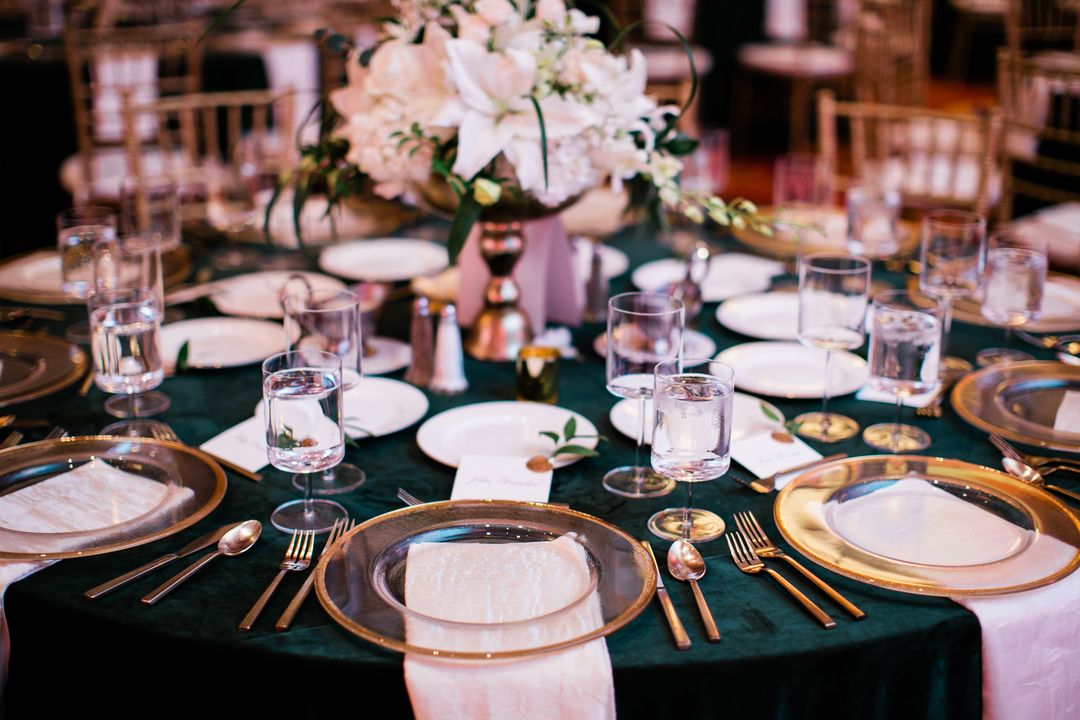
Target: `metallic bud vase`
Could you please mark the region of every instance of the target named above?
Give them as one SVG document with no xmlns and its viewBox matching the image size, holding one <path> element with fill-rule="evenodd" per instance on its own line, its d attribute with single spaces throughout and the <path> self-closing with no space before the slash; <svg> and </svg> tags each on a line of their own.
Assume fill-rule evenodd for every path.
<svg viewBox="0 0 1080 720">
<path fill-rule="evenodd" d="M 528 316 L 519 306 L 520 290 L 512 274 L 524 248 L 525 239 L 522 230 L 522 223 L 517 221 L 498 222 L 481 220 L 479 244 L 481 255 L 491 275 L 484 293 L 484 307 L 473 323 L 465 343 L 465 349 L 471 356 L 482 360 L 507 361 L 515 359 L 520 349 L 533 340 Z"/>
</svg>

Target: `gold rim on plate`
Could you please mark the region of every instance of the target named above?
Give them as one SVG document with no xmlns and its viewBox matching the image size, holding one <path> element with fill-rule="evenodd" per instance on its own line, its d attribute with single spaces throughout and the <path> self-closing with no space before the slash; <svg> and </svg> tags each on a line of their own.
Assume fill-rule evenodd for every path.
<svg viewBox="0 0 1080 720">
<path fill-rule="evenodd" d="M 1055 430 L 1053 426 L 1061 394 L 1067 391 L 1080 391 L 1080 367 L 1053 361 L 1027 361 L 993 365 L 968 374 L 959 380 L 952 390 L 951 402 L 958 415 L 972 426 L 1026 445 L 1080 454 L 1080 433 Z"/>
<path fill-rule="evenodd" d="M 779 493 L 773 510 L 776 524 L 783 537 L 798 551 L 825 568 L 861 582 L 913 594 L 958 597 L 1011 593 L 1051 584 L 1073 572 L 1080 564 L 1080 520 L 1070 508 L 1040 489 L 996 470 L 957 460 L 920 456 L 882 455 L 839 460 L 801 473 Z M 956 516 L 960 505 L 965 524 L 961 529 L 940 520 Z M 980 528 L 984 534 L 972 537 Z"/>
<path fill-rule="evenodd" d="M 16 331 L 0 331 L 0 360 L 7 365 L 16 365 L 22 361 L 29 366 L 28 372 L 23 378 L 6 386 L 0 386 L 0 408 L 49 395 L 74 383 L 87 372 L 88 360 L 86 353 L 77 346 L 55 337 Z"/>
<path fill-rule="evenodd" d="M 179 488 L 191 491 L 191 495 L 163 510 L 163 505 L 139 516 L 117 524 L 93 530 L 59 533 L 42 533 L 0 528 L 0 560 L 47 560 L 91 556 L 119 551 L 165 538 L 199 522 L 219 505 L 226 491 L 226 477 L 220 466 L 203 452 L 178 442 L 139 437 L 79 436 L 24 444 L 0 451 L 0 495 L 36 480 L 43 480 L 66 471 L 81 460 L 96 458 L 112 459 L 125 465 L 124 470 L 158 481 L 175 482 Z"/>
<path fill-rule="evenodd" d="M 349 532 L 330 552 L 324 554 L 315 570 L 317 597 L 335 623 L 356 636 L 392 651 L 435 657 L 477 660 L 503 660 L 554 652 L 609 635 L 633 620 L 649 604 L 656 586 L 655 568 L 641 544 L 622 530 L 598 518 L 566 508 L 527 502 L 484 500 L 440 501 L 401 509 L 372 518 Z M 545 621 L 551 627 L 592 593 L 587 593 L 545 616 L 496 625 L 472 624 L 412 616 L 402 600 L 404 592 L 392 589 L 393 584 L 403 584 L 408 547 L 414 542 L 490 541 L 523 542 L 550 540 L 573 533 L 584 549 L 594 578 L 603 623 L 595 629 L 552 640 L 528 637 L 535 645 L 488 651 L 452 647 L 464 634 L 472 643 L 504 625 L 520 627 Z M 423 647 L 408 643 L 405 622 L 422 620 L 433 626 L 445 625 L 457 635 L 441 647 Z"/>
<path fill-rule="evenodd" d="M 846 244 L 839 246 L 828 243 L 813 243 L 804 238 L 801 247 L 778 234 L 766 236 L 750 228 L 732 228 L 731 232 L 739 242 L 763 254 L 780 259 L 794 259 L 799 251 L 807 252 L 846 251 Z M 917 249 L 920 239 L 918 225 L 901 219 L 900 226 L 902 230 L 897 252 L 893 255 L 900 256 L 909 255 Z M 776 207 L 766 206 L 759 209 L 759 214 L 763 219 L 772 220 L 776 212 Z M 841 215 L 845 214 L 845 209 L 837 207 L 821 208 L 830 213 Z"/>
<path fill-rule="evenodd" d="M 42 291 L 24 290 L 4 284 L 0 284 L 0 298 L 16 302 L 33 304 L 62 305 L 83 303 L 83 300 L 69 297 L 59 287 L 54 290 Z M 190 275 L 193 268 L 190 254 L 185 247 L 162 253 L 162 263 L 163 283 L 166 289 L 181 283 Z M 34 261 L 38 255 L 43 260 L 50 256 L 58 256 L 57 250 L 48 249 L 30 251 L 13 256 L 0 263 L 0 271 L 7 269 L 14 265 Z"/>
</svg>

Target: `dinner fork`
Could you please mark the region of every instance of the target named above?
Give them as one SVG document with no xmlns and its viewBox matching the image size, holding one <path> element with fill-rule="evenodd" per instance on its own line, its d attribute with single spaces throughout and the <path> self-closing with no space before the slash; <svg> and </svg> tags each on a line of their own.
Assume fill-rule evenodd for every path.
<svg viewBox="0 0 1080 720">
<path fill-rule="evenodd" d="M 314 531 L 297 531 L 293 532 L 292 538 L 282 561 L 279 566 L 279 571 L 252 607 L 239 625 L 239 629 L 245 631 L 250 630 L 261 611 L 284 577 L 289 572 L 298 572 L 308 568 L 312 558 L 314 543 Z"/>
<path fill-rule="evenodd" d="M 219 456 L 199 448 L 199 450 L 227 469 L 239 475 L 255 482 L 261 481 L 262 476 Z M 185 444 L 170 426 L 160 421 L 148 421 L 148 425 L 152 436 L 156 439 L 181 443 Z"/>
<path fill-rule="evenodd" d="M 845 598 L 837 591 L 807 569 L 799 562 L 785 553 L 777 546 L 771 542 L 760 524 L 751 511 L 735 513 L 736 525 L 749 542 L 755 552 L 762 557 L 783 559 L 809 580 L 856 619 L 860 620 L 865 618 L 866 613 Z"/>
<path fill-rule="evenodd" d="M 725 536 L 734 562 L 741 572 L 753 575 L 764 572 L 776 581 L 790 594 L 816 619 L 827 629 L 835 628 L 836 622 L 811 600 L 778 573 L 767 567 L 750 547 L 739 532 L 731 532 Z"/>
<path fill-rule="evenodd" d="M 308 576 L 274 626 L 276 630 L 281 631 L 288 629 L 296 614 L 310 592 L 315 580 L 315 574 L 313 570 Z M 320 559 L 347 533 L 356 527 L 356 519 L 349 520 L 342 518 L 335 522 L 328 535 L 327 540 L 320 553 Z"/>
<path fill-rule="evenodd" d="M 43 438 L 46 440 L 60 439 L 68 437 L 69 433 L 62 426 L 56 426 Z"/>
<path fill-rule="evenodd" d="M 13 447 L 21 443 L 24 434 L 17 430 L 10 433 L 3 441 L 0 441 L 0 449 L 5 449 Z"/>
<path fill-rule="evenodd" d="M 1044 471 L 1044 466 L 1051 465 L 1056 469 L 1065 469 L 1080 473 L 1080 460 L 1061 457 L 1042 456 L 1022 453 L 1019 449 L 997 434 L 991 434 L 988 439 L 1003 454 L 1016 460 L 1039 470 L 1041 474 L 1046 475 L 1050 471 Z"/>
</svg>

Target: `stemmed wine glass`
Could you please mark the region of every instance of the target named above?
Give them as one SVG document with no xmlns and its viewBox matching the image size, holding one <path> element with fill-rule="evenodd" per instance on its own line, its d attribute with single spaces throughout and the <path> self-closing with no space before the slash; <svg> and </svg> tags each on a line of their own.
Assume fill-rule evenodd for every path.
<svg viewBox="0 0 1080 720">
<path fill-rule="evenodd" d="M 278 470 L 304 474 L 304 499 L 289 501 L 277 507 L 272 514 L 271 523 L 284 532 L 302 531 L 327 532 L 335 522 L 347 516 L 345 508 L 336 502 L 312 497 L 310 477 L 336 465 L 344 458 L 344 439 L 342 409 L 342 361 L 337 355 L 313 349 L 305 349 L 276 354 L 265 360 L 262 366 L 264 410 L 268 461 Z"/>
<path fill-rule="evenodd" d="M 660 362 L 677 358 L 681 353 L 685 317 L 682 303 L 668 295 L 640 292 L 628 292 L 611 297 L 608 304 L 606 378 L 608 391 L 616 396 L 637 399 L 639 424 L 634 465 L 615 468 L 604 476 L 603 485 L 608 491 L 626 497 L 636 498 L 657 497 L 671 493 L 676 482 L 641 464 L 641 452 L 644 442 L 646 423 L 646 402 L 653 394 L 655 365 Z"/>
<path fill-rule="evenodd" d="M 361 380 L 362 340 L 360 299 L 353 291 L 332 290 L 308 290 L 298 294 L 287 295 L 282 301 L 287 349 L 305 351 L 310 349 L 328 352 L 340 357 L 342 366 L 342 391 L 346 392 L 358 386 Z M 294 478 L 294 485 L 300 489 L 309 482 L 313 493 L 319 495 L 343 493 L 355 489 L 364 483 L 366 475 L 362 469 L 350 463 L 343 462 L 334 467 L 327 468 L 316 478 Z"/>
<path fill-rule="evenodd" d="M 943 321 L 940 368 L 946 373 L 971 371 L 972 365 L 961 358 L 944 355 L 948 350 L 952 318 L 952 306 L 956 298 L 975 296 L 978 292 L 985 264 L 987 251 L 985 218 L 975 213 L 955 210 L 934 210 L 923 218 L 920 251 L 920 272 L 919 285 L 921 292 L 942 299 Z"/>
<path fill-rule="evenodd" d="M 864 341 L 867 300 L 872 266 L 867 259 L 848 254 L 828 253 L 814 253 L 802 257 L 799 264 L 799 303 L 798 340 L 804 345 L 825 350 L 825 371 L 821 411 L 801 414 L 795 418 L 799 435 L 822 442 L 836 442 L 850 438 L 857 434 L 860 425 L 854 420 L 846 416 L 828 412 L 830 377 L 830 361 L 833 350 L 850 350 L 860 347 Z"/>
<path fill-rule="evenodd" d="M 730 444 L 734 391 L 734 371 L 730 366 L 707 358 L 679 358 L 656 365 L 654 390 L 655 418 L 651 455 L 652 468 L 663 475 L 686 484 L 686 507 L 668 508 L 653 515 L 648 522 L 649 531 L 671 541 L 682 539 L 698 542 L 713 540 L 724 533 L 725 522 L 711 511 L 692 508 L 693 487 L 696 483 L 712 480 L 722 476 L 730 466 Z"/>
<path fill-rule="evenodd" d="M 865 429 L 863 439 L 869 445 L 877 449 L 896 453 L 922 450 L 930 445 L 931 439 L 926 432 L 916 427 L 899 423 L 903 402 L 907 396 L 933 391 L 940 381 L 938 368 L 942 338 L 943 301 L 901 290 L 882 293 L 875 297 L 871 311 L 871 333 L 869 354 L 870 384 L 877 389 L 896 394 L 895 422 L 876 424 Z"/>
<path fill-rule="evenodd" d="M 128 176 L 123 181 L 121 188 L 121 215 L 120 219 L 121 231 L 126 234 L 145 233 L 157 238 L 163 252 L 179 248 L 181 241 L 181 223 L 179 194 L 176 184 L 169 178 L 164 176 L 143 178 Z"/>
<path fill-rule="evenodd" d="M 85 206 L 68 209 L 57 214 L 57 242 L 61 265 L 62 290 L 66 296 L 74 300 L 85 300 L 93 279 L 93 246 L 101 240 L 112 240 L 116 238 L 117 223 L 116 214 L 109 208 L 98 206 Z M 69 341 L 77 343 L 89 343 L 91 335 L 90 327 L 86 321 L 79 321 L 66 328 L 65 335 Z"/>
<path fill-rule="evenodd" d="M 976 356 L 976 363 L 982 367 L 999 363 L 1035 359 L 1029 353 L 1009 348 L 1012 329 L 1036 319 L 1041 312 L 1047 274 L 1048 258 L 1048 241 L 1044 236 L 1007 231 L 1000 231 L 990 236 L 986 267 L 984 273 L 981 312 L 984 318 L 1005 328 L 1004 347 L 981 349 Z"/>
<path fill-rule="evenodd" d="M 169 407 L 168 398 L 162 394 L 145 392 L 159 386 L 164 378 L 164 368 L 160 347 L 160 300 L 154 289 L 147 287 L 105 288 L 95 290 L 88 297 L 89 324 L 91 329 L 91 347 L 95 370 L 95 382 L 100 389 L 114 395 L 103 404 L 107 414 L 121 418 L 144 417 L 162 412 Z"/>
</svg>

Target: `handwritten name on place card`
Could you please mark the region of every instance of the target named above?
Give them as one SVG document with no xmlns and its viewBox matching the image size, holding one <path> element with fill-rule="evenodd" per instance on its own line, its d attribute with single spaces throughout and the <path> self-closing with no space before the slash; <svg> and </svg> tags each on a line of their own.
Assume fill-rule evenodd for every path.
<svg viewBox="0 0 1080 720">
<path fill-rule="evenodd" d="M 548 502 L 553 474 L 551 470 L 536 473 L 525 465 L 529 458 L 470 454 L 461 456 L 450 499 L 495 499 L 540 502 Z"/>
<path fill-rule="evenodd" d="M 792 467 L 821 458 L 821 454 L 796 437 L 781 432 L 765 431 L 742 439 L 732 445 L 732 457 L 738 462 L 759 477 L 765 477 Z M 778 481 L 776 486 L 779 490 L 784 483 Z"/>
</svg>

